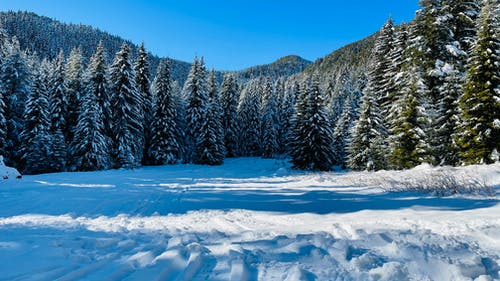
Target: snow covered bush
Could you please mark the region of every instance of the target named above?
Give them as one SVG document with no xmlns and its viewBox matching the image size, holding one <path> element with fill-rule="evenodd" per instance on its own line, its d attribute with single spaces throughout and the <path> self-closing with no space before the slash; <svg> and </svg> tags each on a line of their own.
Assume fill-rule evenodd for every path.
<svg viewBox="0 0 500 281">
<path fill-rule="evenodd" d="M 488 196 L 494 196 L 495 192 L 493 187 L 489 185 L 485 177 L 477 176 L 469 172 L 462 173 L 458 173 L 451 167 L 434 168 L 424 164 L 414 169 L 400 172 L 383 175 L 380 177 L 374 177 L 374 181 L 383 188 L 390 191 L 411 191 L 429 193 L 439 196 L 448 196 L 460 194 L 466 194 Z"/>
<path fill-rule="evenodd" d="M 5 166 L 3 156 L 0 156 L 0 176 L 3 180 L 12 179 L 16 178 L 19 179 L 22 177 L 20 173 L 14 168 L 9 167 Z"/>
</svg>

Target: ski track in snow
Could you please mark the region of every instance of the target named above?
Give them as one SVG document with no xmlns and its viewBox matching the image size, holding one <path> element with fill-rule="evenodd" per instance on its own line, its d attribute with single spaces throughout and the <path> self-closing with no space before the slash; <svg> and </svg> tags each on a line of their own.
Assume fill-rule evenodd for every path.
<svg viewBox="0 0 500 281">
<path fill-rule="evenodd" d="M 19 181 L 8 180 L 0 183 L 0 280 L 296 280 L 500 280 L 500 208 L 497 197 L 463 196 L 438 197 L 412 192 L 389 193 L 372 184 L 377 178 L 405 176 L 396 172 L 364 173 L 307 173 L 291 171 L 283 161 L 247 158 L 228 160 L 222 167 L 205 167 L 189 165 L 147 168 L 130 171 L 111 171 L 91 173 L 66 173 L 25 177 Z M 500 189 L 500 169 L 498 165 L 448 168 L 450 173 L 478 175 L 498 193 Z"/>
</svg>

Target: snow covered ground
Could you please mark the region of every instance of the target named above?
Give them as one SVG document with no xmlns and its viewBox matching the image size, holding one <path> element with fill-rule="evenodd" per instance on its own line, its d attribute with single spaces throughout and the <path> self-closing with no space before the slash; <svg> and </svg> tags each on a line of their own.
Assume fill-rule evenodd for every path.
<svg viewBox="0 0 500 281">
<path fill-rule="evenodd" d="M 292 171 L 284 161 L 247 158 L 228 160 L 220 167 L 186 165 L 142 168 L 134 171 L 115 171 L 84 173 L 65 173 L 24 177 L 20 180 L 0 181 L 0 280 L 500 280 L 500 206 L 497 197 L 500 191 L 500 165 L 440 169 L 439 172 L 465 178 L 473 177 L 494 188 L 495 196 L 461 195 L 441 197 L 415 192 L 386 192 L 386 181 L 422 181 L 438 169 L 423 167 L 407 172 L 349 173 L 308 173 Z"/>
</svg>

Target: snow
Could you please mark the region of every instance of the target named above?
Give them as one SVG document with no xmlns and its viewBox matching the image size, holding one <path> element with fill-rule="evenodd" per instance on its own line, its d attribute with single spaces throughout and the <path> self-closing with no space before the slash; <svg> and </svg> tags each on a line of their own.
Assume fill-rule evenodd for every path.
<svg viewBox="0 0 500 281">
<path fill-rule="evenodd" d="M 497 198 L 500 187 L 500 164 L 456 168 L 422 165 L 410 171 L 392 171 L 344 173 L 305 173 L 291 170 L 285 161 L 244 158 L 227 160 L 223 166 L 215 167 L 183 165 L 84 173 L 66 173 L 26 176 L 20 180 L 0 182 L 0 280 L 479 280 L 500 280 L 500 206 Z M 415 192 L 388 192 L 382 183 L 388 179 L 423 178 L 436 171 L 481 179 L 495 190 L 496 196 L 470 195 L 466 194 L 441 197 Z"/>
<path fill-rule="evenodd" d="M 22 176 L 21 175 L 15 168 L 8 167 L 4 164 L 4 160 L 3 156 L 0 156 L 0 181 L 10 180 L 14 179 L 18 179 Z"/>
</svg>

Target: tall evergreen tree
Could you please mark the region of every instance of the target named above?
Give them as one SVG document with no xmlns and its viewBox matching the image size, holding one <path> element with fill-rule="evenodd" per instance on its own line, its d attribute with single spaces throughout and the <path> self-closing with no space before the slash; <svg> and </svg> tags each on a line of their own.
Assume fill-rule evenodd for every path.
<svg viewBox="0 0 500 281">
<path fill-rule="evenodd" d="M 240 126 L 240 155 L 245 156 L 261 156 L 262 152 L 261 147 L 261 105 L 260 84 L 259 80 L 250 80 L 242 91 L 238 107 L 238 118 Z"/>
<path fill-rule="evenodd" d="M 105 134 L 111 140 L 113 135 L 112 128 L 113 118 L 112 120 L 111 98 L 111 92 L 109 88 L 108 66 L 106 60 L 106 53 L 102 44 L 101 41 L 92 57 L 88 66 L 85 86 L 86 90 L 92 89 L 96 98 L 97 103 L 101 109 L 103 117 L 104 136 Z"/>
<path fill-rule="evenodd" d="M 312 84 L 302 87 L 303 91 L 298 101 L 294 124 L 293 137 L 291 152 L 293 167 L 297 169 L 327 171 L 331 170 L 333 165 L 332 134 L 324 102 L 317 78 L 313 78 Z"/>
<path fill-rule="evenodd" d="M 459 162 L 456 144 L 453 140 L 459 120 L 459 108 L 458 103 L 462 90 L 462 77 L 459 70 L 455 69 L 453 65 L 448 65 L 449 69 L 445 70 L 447 71 L 444 82 L 441 88 L 441 97 L 438 106 L 439 115 L 435 123 L 439 125 L 436 129 L 436 137 L 438 138 L 434 150 L 440 165 L 455 165 Z"/>
<path fill-rule="evenodd" d="M 223 162 L 225 152 L 224 151 L 224 143 L 223 132 L 221 122 L 221 115 L 222 109 L 220 105 L 220 100 L 214 71 L 211 71 L 209 82 L 208 105 L 206 119 L 202 124 L 201 129 L 200 140 L 196 147 L 197 151 L 196 150 L 197 159 L 195 159 L 195 163 L 200 164 L 217 165 L 221 165 Z"/>
<path fill-rule="evenodd" d="M 153 83 L 153 87 L 156 100 L 154 108 L 154 114 L 151 127 L 152 131 L 151 145 L 149 149 L 149 158 L 152 165 L 176 164 L 180 157 L 180 148 L 176 129 L 177 107 L 175 103 L 175 98 L 171 86 L 169 60 L 161 61 L 158 67 L 156 77 Z"/>
<path fill-rule="evenodd" d="M 333 163 L 337 166 L 346 167 L 347 155 L 347 148 L 349 144 L 351 130 L 357 117 L 357 101 L 349 97 L 345 102 L 341 115 L 334 129 L 333 136 L 332 147 L 333 145 Z"/>
<path fill-rule="evenodd" d="M 110 69 L 110 83 L 112 95 L 111 103 L 113 110 L 112 114 L 113 124 L 113 134 L 115 166 L 118 168 L 134 168 L 140 166 L 142 159 L 143 147 L 141 146 L 143 137 L 143 130 L 141 114 L 142 107 L 140 93 L 137 91 L 134 79 L 135 74 L 130 61 L 130 47 L 124 43 L 119 51 L 115 56 L 114 62 Z"/>
<path fill-rule="evenodd" d="M 105 127 L 105 122 L 111 122 L 105 119 L 103 101 L 109 110 L 109 101 L 107 97 L 106 71 L 102 49 L 101 45 L 97 51 L 91 58 L 85 74 L 84 87 L 77 125 L 75 126 L 74 139 L 71 146 L 72 160 L 72 170 L 83 171 L 91 171 L 108 169 L 112 166 L 111 155 L 111 138 L 106 134 Z M 98 100 L 98 97 L 106 97 L 106 100 Z"/>
<path fill-rule="evenodd" d="M 31 91 L 32 76 L 28 65 L 27 56 L 21 51 L 18 40 L 8 40 L 2 35 L 4 44 L 3 49 L 3 58 L 0 67 L 0 95 L 3 99 L 5 105 L 4 110 L 4 115 L 6 119 L 6 132 L 5 153 L 4 157 L 6 165 L 18 166 L 21 161 L 21 155 L 19 149 L 22 143 L 20 136 L 23 129 L 23 117 L 25 109 L 25 105 L 28 96 Z"/>
<path fill-rule="evenodd" d="M 65 117 L 67 110 L 67 84 L 65 78 L 65 60 L 64 53 L 61 51 L 58 56 L 53 63 L 53 67 L 52 72 L 50 75 L 49 83 L 48 87 L 51 119 L 51 131 L 55 132 L 59 130 L 66 133 L 66 121 Z"/>
<path fill-rule="evenodd" d="M 390 121 L 388 117 L 392 106 L 396 98 L 396 89 L 393 78 L 395 73 L 393 57 L 394 53 L 397 48 L 395 44 L 395 31 L 392 19 L 389 19 L 382 29 L 375 43 L 375 47 L 372 54 L 372 62 L 365 91 L 364 109 L 362 108 L 361 117 L 355 129 L 353 139 L 354 143 L 350 144 L 350 166 L 354 169 L 386 169 L 386 163 L 385 157 L 388 153 L 387 132 L 386 128 L 389 127 Z M 339 158 L 343 158 L 345 154 L 339 144 L 336 151 L 340 152 Z M 341 137 L 346 137 L 344 132 L 343 136 L 336 135 L 336 143 L 342 144 Z M 381 111 L 377 112 L 377 106 L 381 106 Z M 359 148 L 361 151 L 354 151 Z"/>
<path fill-rule="evenodd" d="M 239 91 L 237 82 L 234 74 L 226 74 L 223 82 L 221 88 L 221 100 L 223 113 L 222 118 L 222 126 L 224 129 L 224 141 L 226 152 L 226 157 L 236 157 L 238 154 L 238 133 L 239 129 L 238 122 L 238 111 Z"/>
<path fill-rule="evenodd" d="M 263 92 L 262 119 L 262 156 L 265 158 L 272 158 L 276 156 L 279 151 L 278 142 L 278 118 L 277 114 L 278 106 L 278 98 L 275 91 L 272 86 L 269 78 L 267 78 L 264 83 Z"/>
<path fill-rule="evenodd" d="M 43 80 L 42 74 L 40 70 L 34 69 L 33 76 L 33 87 L 28 97 L 25 108 L 23 128 L 21 135 L 22 142 L 21 153 L 22 151 L 23 169 L 24 173 L 31 174 L 45 173 L 53 171 L 50 163 L 52 162 L 51 155 L 51 135 L 50 131 L 51 125 L 49 107 L 49 103 L 46 86 Z"/>
<path fill-rule="evenodd" d="M 300 91 L 300 87 L 298 83 L 297 84 L 287 87 L 284 85 L 281 93 L 282 95 L 280 107 L 280 120 L 279 147 L 279 152 L 282 154 L 289 152 L 289 141 L 291 134 L 292 123 L 293 117 L 295 113 L 295 91 Z M 297 89 L 294 88 L 297 87 Z"/>
<path fill-rule="evenodd" d="M 54 171 L 62 171 L 65 169 L 67 157 L 67 149 L 66 140 L 68 136 L 67 127 L 67 123 L 65 117 L 67 110 L 67 86 L 65 78 L 65 59 L 62 50 L 54 62 L 52 71 L 49 82 L 49 100 L 50 106 L 51 128 L 50 130 L 51 134 L 51 164 Z"/>
<path fill-rule="evenodd" d="M 395 48 L 395 29 L 391 17 L 383 26 L 377 39 L 376 40 L 372 58 L 373 59 L 370 72 L 368 76 L 368 91 L 372 92 L 373 96 L 378 99 L 377 103 L 382 107 L 382 116 L 387 116 L 390 107 L 394 100 L 395 96 L 394 86 L 392 82 L 393 73 L 391 73 L 391 67 L 392 63 L 390 55 Z M 384 126 L 387 127 L 388 120 L 383 120 Z"/>
<path fill-rule="evenodd" d="M 384 169 L 387 167 L 385 158 L 387 151 L 382 139 L 386 136 L 379 105 L 378 104 L 378 99 L 374 97 L 374 93 L 368 90 L 367 90 L 363 97 L 359 119 L 355 123 L 352 133 L 351 139 L 348 146 L 348 155 L 347 166 L 354 170 L 377 170 Z"/>
<path fill-rule="evenodd" d="M 500 150 L 500 123 L 499 119 L 500 105 L 500 62 L 499 15 L 498 0 L 485 0 L 478 21 L 478 36 L 469 61 L 464 94 L 460 99 L 461 117 L 458 134 L 456 138 L 460 151 L 460 157 L 463 163 L 467 164 L 486 163 L 491 163 L 499 160 L 494 157 Z"/>
<path fill-rule="evenodd" d="M 439 128 L 443 125 L 437 122 L 441 113 L 439 107 L 441 103 L 441 90 L 445 81 L 447 65 L 454 60 L 457 54 L 452 50 L 456 50 L 455 41 L 453 37 L 453 33 L 449 24 L 449 19 L 452 15 L 447 14 L 443 6 L 443 1 L 439 0 L 421 0 L 420 4 L 422 8 L 417 14 L 415 21 L 414 34 L 412 40 L 413 47 L 416 51 L 413 59 L 417 66 L 423 70 L 422 77 L 425 84 L 426 93 L 418 93 L 420 98 L 420 102 L 423 106 L 430 121 L 429 125 L 422 127 L 425 133 L 428 151 L 425 153 L 429 155 L 429 161 L 433 164 L 439 164 L 441 156 L 435 148 L 439 146 L 439 143 L 442 138 L 439 133 Z"/>
<path fill-rule="evenodd" d="M 187 154 L 188 152 L 187 158 L 189 162 L 197 162 L 200 156 L 198 153 L 203 150 L 197 145 L 201 144 L 203 126 L 207 121 L 207 113 L 209 107 L 208 88 L 206 78 L 206 70 L 203 61 L 195 58 L 191 68 L 191 70 L 185 83 L 183 91 L 187 101 L 186 110 L 186 132 Z"/>
<path fill-rule="evenodd" d="M 400 97 L 398 99 L 391 126 L 391 134 L 389 140 L 391 148 L 391 153 L 389 156 L 390 167 L 394 169 L 405 169 L 412 168 L 427 160 L 427 151 L 425 134 L 421 127 L 421 122 L 422 114 L 425 114 L 419 101 L 420 100 L 419 93 L 426 92 L 426 86 L 422 78 L 421 72 L 417 66 L 409 67 L 402 72 L 405 87 L 401 89 Z"/>
<path fill-rule="evenodd" d="M 136 61 L 134 65 L 134 69 L 136 74 L 135 79 L 136 87 L 139 92 L 142 106 L 141 111 L 141 115 L 144 133 L 144 140 L 137 140 L 143 142 L 144 151 L 143 164 L 149 163 L 148 154 L 149 149 L 151 142 L 151 127 L 153 112 L 153 99 L 152 94 L 150 88 L 150 73 L 149 68 L 148 55 L 146 51 L 143 42 L 138 49 L 138 56 Z"/>
<path fill-rule="evenodd" d="M 65 76 L 67 87 L 66 91 L 67 101 L 67 109 L 65 112 L 65 116 L 66 126 L 65 131 L 68 137 L 67 142 L 72 143 L 75 128 L 78 122 L 80 105 L 80 101 L 83 97 L 84 93 L 83 77 L 84 71 L 82 59 L 83 61 L 82 49 L 76 48 L 72 49 L 67 61 L 65 72 Z"/>
</svg>

